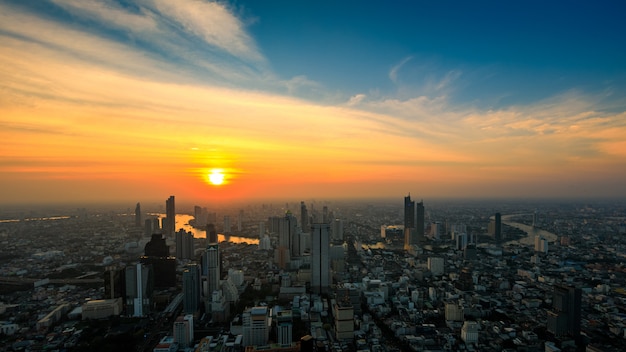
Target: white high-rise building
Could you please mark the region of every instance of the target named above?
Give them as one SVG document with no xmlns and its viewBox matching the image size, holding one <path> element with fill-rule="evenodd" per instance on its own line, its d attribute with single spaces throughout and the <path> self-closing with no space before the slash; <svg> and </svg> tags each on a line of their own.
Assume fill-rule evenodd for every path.
<svg viewBox="0 0 626 352">
<path fill-rule="evenodd" d="M 243 340 L 242 342 L 244 346 L 257 345 L 259 346 L 266 345 L 268 341 L 270 327 L 269 326 L 269 308 L 266 306 L 258 306 L 256 307 L 250 308 L 242 313 L 242 324 Z"/>
<path fill-rule="evenodd" d="M 320 293 L 327 292 L 331 284 L 330 265 L 330 225 L 326 223 L 322 224 L 318 223 L 312 225 L 311 232 L 312 243 L 311 256 L 311 288 L 313 292 Z"/>
</svg>

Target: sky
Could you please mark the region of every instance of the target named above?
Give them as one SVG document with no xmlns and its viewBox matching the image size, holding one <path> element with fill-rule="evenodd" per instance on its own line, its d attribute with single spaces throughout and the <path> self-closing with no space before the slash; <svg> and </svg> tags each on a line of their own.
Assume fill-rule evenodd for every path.
<svg viewBox="0 0 626 352">
<path fill-rule="evenodd" d="M 110 0 L 92 1 L 44 0 L 0 1 L 0 204 L 25 203 L 165 200 L 169 195 L 200 204 L 269 199 L 399 198 L 409 193 L 415 198 L 626 198 L 626 25 L 624 1 L 298 1 Z M 209 174 L 223 174 L 224 184 L 216 185 L 209 181 Z"/>
</svg>

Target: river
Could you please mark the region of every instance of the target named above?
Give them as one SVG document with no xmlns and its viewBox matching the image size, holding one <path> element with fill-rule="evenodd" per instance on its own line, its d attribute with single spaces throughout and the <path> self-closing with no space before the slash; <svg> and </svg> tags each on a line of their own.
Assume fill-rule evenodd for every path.
<svg viewBox="0 0 626 352">
<path fill-rule="evenodd" d="M 193 234 L 195 238 L 206 238 L 206 231 L 192 227 L 189 223 L 190 220 L 194 219 L 194 216 L 186 214 L 176 214 L 176 231 L 183 229 Z M 259 238 L 252 238 L 237 236 L 230 235 L 226 236 L 220 233 L 218 236 L 218 241 L 221 242 L 244 243 L 251 244 L 259 244 Z M 160 221 L 165 218 L 165 214 L 159 213 L 150 213 L 147 215 L 154 216 L 158 216 Z"/>
<path fill-rule="evenodd" d="M 557 235 L 548 231 L 540 229 L 535 228 L 531 226 L 525 224 L 514 222 L 507 220 L 514 216 L 519 216 L 519 214 L 512 214 L 510 215 L 502 215 L 502 223 L 519 229 L 527 233 L 526 237 L 522 238 L 518 241 L 509 241 L 512 242 L 518 242 L 521 244 L 534 245 L 534 240 L 537 235 L 541 236 L 550 242 L 554 242 L 557 241 L 558 237 Z"/>
</svg>

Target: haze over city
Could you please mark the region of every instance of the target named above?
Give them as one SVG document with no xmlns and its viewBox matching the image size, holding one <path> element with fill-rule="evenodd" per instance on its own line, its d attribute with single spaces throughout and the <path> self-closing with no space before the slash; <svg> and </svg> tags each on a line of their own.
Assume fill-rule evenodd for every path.
<svg viewBox="0 0 626 352">
<path fill-rule="evenodd" d="M 483 198 L 626 197 L 626 66 L 624 2 L 610 1 L 602 4 L 562 2 L 340 2 L 242 1 L 232 2 L 144 0 L 83 2 L 55 0 L 51 1 L 0 2 L 0 191 L 3 203 L 133 201 L 159 200 L 173 193 L 182 201 L 237 201 L 241 199 L 387 197 L 398 198 L 411 191 L 417 198 L 440 197 Z"/>
</svg>

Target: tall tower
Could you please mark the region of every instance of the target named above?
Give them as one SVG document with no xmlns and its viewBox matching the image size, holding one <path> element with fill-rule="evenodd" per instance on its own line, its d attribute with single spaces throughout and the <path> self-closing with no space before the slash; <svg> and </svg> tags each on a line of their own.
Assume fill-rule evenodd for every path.
<svg viewBox="0 0 626 352">
<path fill-rule="evenodd" d="M 311 269 L 312 273 L 311 286 L 312 291 L 318 293 L 327 292 L 331 284 L 330 265 L 330 225 L 326 223 L 320 224 L 312 224 L 311 231 L 312 246 L 311 253 Z"/>
<path fill-rule="evenodd" d="M 218 243 L 218 237 L 217 232 L 213 223 L 209 223 L 206 227 L 206 233 L 207 243 Z"/>
<path fill-rule="evenodd" d="M 200 273 L 200 267 L 196 264 L 190 264 L 185 267 L 182 277 L 183 289 L 183 312 L 186 314 L 194 314 L 200 307 L 201 288 Z"/>
<path fill-rule="evenodd" d="M 206 277 L 206 284 L 204 293 L 205 297 L 211 297 L 213 292 L 219 289 L 220 275 L 220 261 L 219 248 L 217 243 L 209 243 L 204 253 L 203 258 L 203 273 Z"/>
<path fill-rule="evenodd" d="M 135 227 L 142 227 L 143 223 L 142 222 L 142 217 L 140 204 L 139 201 L 136 205 L 135 212 Z"/>
<path fill-rule="evenodd" d="M 309 218 L 308 211 L 306 205 L 304 201 L 301 201 L 301 209 L 300 215 L 301 219 L 300 221 L 301 227 L 304 231 L 309 228 Z"/>
<path fill-rule="evenodd" d="M 176 214 L 175 209 L 175 198 L 172 194 L 166 201 L 166 216 L 165 220 L 166 220 L 165 226 L 163 226 L 164 234 L 167 236 L 173 237 L 175 232 L 176 225 L 175 214 Z"/>
<path fill-rule="evenodd" d="M 495 214 L 495 232 L 494 236 L 496 241 L 501 241 L 502 239 L 502 230 L 501 215 L 499 212 Z"/>
<path fill-rule="evenodd" d="M 287 211 L 284 218 L 280 220 L 278 231 L 279 237 L 279 247 L 283 247 L 288 249 L 291 257 L 299 257 L 301 254 L 301 243 L 299 234 L 297 232 L 297 221 L 296 217 L 292 215 L 291 211 Z"/>
<path fill-rule="evenodd" d="M 226 215 L 225 217 L 224 215 L 224 229 L 223 231 L 225 235 L 230 234 L 231 234 L 231 221 L 230 216 Z"/>
<path fill-rule="evenodd" d="M 149 309 L 151 305 L 152 295 L 154 287 L 154 272 L 152 271 L 150 266 L 139 263 L 132 266 L 127 266 L 125 269 L 127 314 L 137 317 L 141 317 L 145 316 L 149 313 Z"/>
<path fill-rule="evenodd" d="M 185 231 L 184 229 L 181 229 L 175 233 L 176 255 L 176 259 L 193 259 L 194 255 L 194 238 L 193 233 Z"/>
<path fill-rule="evenodd" d="M 423 200 L 416 204 L 415 209 L 415 238 L 416 244 L 423 240 L 425 225 L 425 210 Z"/>
</svg>

